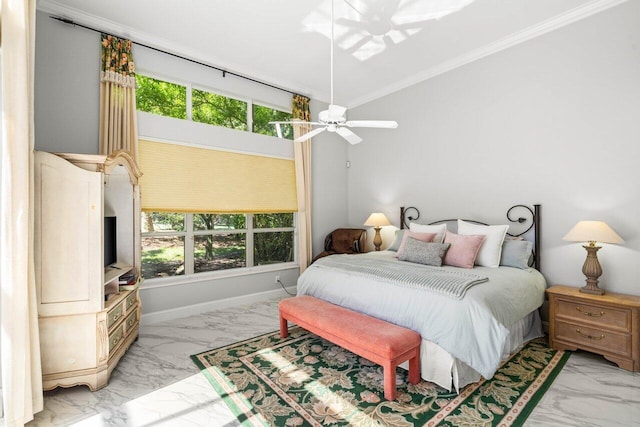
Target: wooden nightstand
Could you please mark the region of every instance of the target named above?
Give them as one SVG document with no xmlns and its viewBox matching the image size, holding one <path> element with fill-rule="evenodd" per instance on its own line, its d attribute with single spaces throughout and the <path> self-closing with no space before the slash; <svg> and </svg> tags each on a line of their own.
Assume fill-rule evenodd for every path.
<svg viewBox="0 0 640 427">
<path fill-rule="evenodd" d="M 579 288 L 557 285 L 547 289 L 549 300 L 549 343 L 552 348 L 563 350 L 572 350 L 581 349 L 600 354 L 620 367 L 632 371 L 640 371 L 640 297 L 607 292 L 603 295 L 594 295 L 579 292 Z"/>
</svg>

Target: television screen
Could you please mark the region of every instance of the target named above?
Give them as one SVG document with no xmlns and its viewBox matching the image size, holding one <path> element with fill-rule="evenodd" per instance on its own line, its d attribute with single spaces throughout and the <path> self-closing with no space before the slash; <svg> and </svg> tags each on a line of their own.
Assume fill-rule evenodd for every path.
<svg viewBox="0 0 640 427">
<path fill-rule="evenodd" d="M 104 218 L 104 229 L 103 233 L 104 245 L 104 266 L 106 267 L 111 265 L 117 262 L 117 243 L 116 236 L 117 232 L 116 225 L 116 216 L 108 216 Z"/>
</svg>

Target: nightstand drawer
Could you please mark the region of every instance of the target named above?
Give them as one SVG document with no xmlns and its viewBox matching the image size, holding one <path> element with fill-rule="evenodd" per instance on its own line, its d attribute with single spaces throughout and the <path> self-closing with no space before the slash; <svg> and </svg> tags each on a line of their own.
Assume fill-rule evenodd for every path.
<svg viewBox="0 0 640 427">
<path fill-rule="evenodd" d="M 631 357 L 632 341 L 632 336 L 614 332 L 608 330 L 585 326 L 580 324 L 574 324 L 556 320 L 555 327 L 555 339 L 574 343 L 580 348 L 587 350 L 603 350 L 611 354 L 616 354 L 627 357 Z"/>
<path fill-rule="evenodd" d="M 556 316 L 568 319 L 576 319 L 576 321 L 593 323 L 604 328 L 614 328 L 621 331 L 627 332 L 631 332 L 631 310 L 610 307 L 608 306 L 600 306 L 593 304 L 585 304 L 578 301 L 573 301 L 558 299 Z"/>
</svg>

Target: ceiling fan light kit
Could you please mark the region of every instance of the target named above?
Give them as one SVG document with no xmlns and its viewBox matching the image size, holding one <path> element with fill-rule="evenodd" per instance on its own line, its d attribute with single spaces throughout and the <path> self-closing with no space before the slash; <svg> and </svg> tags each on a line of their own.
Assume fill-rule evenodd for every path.
<svg viewBox="0 0 640 427">
<path fill-rule="evenodd" d="M 330 78 L 331 84 L 331 99 L 330 104 L 327 110 L 320 111 L 318 118 L 318 122 L 308 122 L 297 120 L 282 122 L 269 122 L 276 125 L 279 138 L 281 135 L 280 124 L 302 124 L 319 127 L 295 139 L 294 142 L 303 142 L 325 131 L 336 133 L 352 144 L 358 144 L 363 140 L 348 128 L 352 127 L 373 128 L 397 128 L 398 125 L 396 121 L 377 120 L 358 120 L 348 121 L 346 116 L 347 108 L 343 106 L 337 105 L 333 103 L 334 59 L 334 0 L 331 0 L 331 47 L 330 56 L 331 62 L 330 66 L 331 70 Z"/>
</svg>

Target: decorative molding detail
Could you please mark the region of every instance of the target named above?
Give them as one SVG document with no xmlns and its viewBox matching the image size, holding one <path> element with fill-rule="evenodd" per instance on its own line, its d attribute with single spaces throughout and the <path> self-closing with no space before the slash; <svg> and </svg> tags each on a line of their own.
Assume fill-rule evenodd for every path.
<svg viewBox="0 0 640 427">
<path fill-rule="evenodd" d="M 628 1 L 629 0 L 592 0 L 592 1 L 542 22 L 519 31 L 494 42 L 447 61 L 413 76 L 354 100 L 347 104 L 347 108 L 353 108 L 364 104 L 427 80 L 511 47 L 540 36 L 591 16 Z"/>
</svg>

